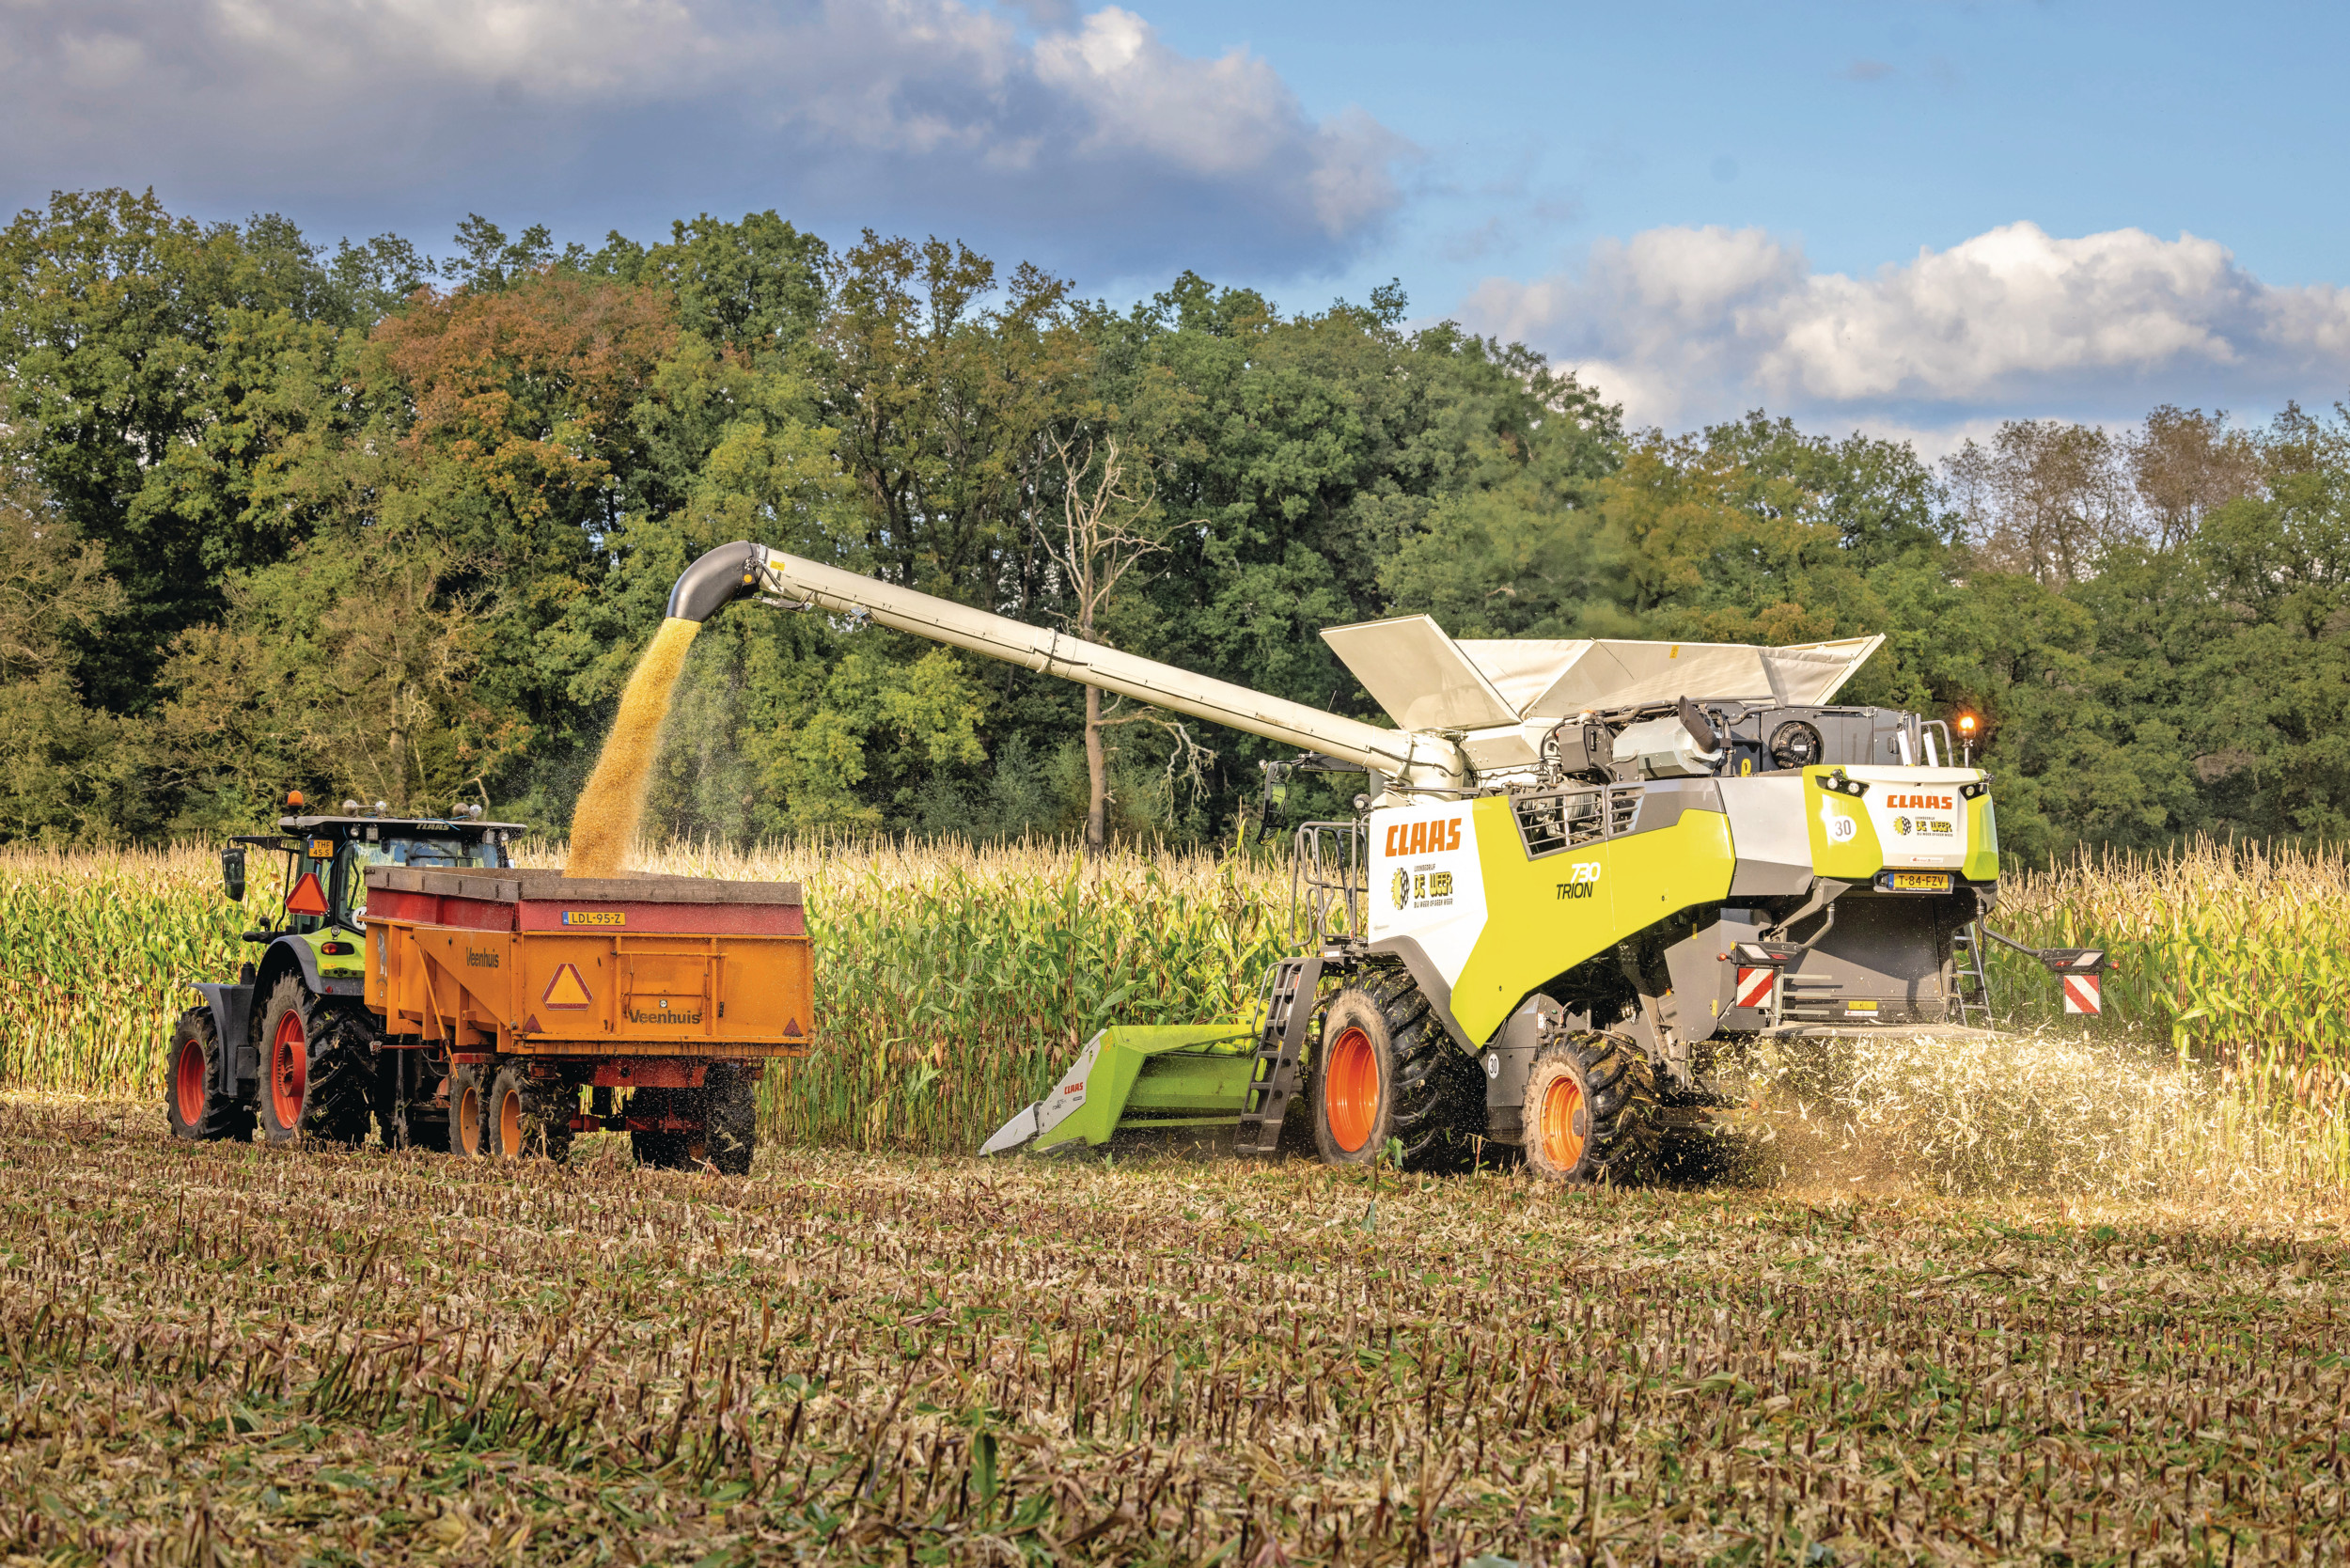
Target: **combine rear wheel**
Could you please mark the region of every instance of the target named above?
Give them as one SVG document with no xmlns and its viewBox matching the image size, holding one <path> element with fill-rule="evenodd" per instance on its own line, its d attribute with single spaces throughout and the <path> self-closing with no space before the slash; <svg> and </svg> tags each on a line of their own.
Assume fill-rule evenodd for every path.
<svg viewBox="0 0 2350 1568">
<path fill-rule="evenodd" d="M 1308 1090 L 1317 1149 L 1324 1164 L 1374 1164 L 1393 1139 L 1401 1143 L 1405 1169 L 1442 1169 L 1465 1162 L 1472 1151 L 1471 1135 L 1482 1131 L 1484 1075 L 1452 1043 L 1415 984 L 1401 971 L 1377 970 L 1338 993 L 1328 1007 Z"/>
<path fill-rule="evenodd" d="M 173 1135 L 183 1139 L 200 1141 L 249 1138 L 255 1124 L 252 1105 L 219 1089 L 220 1044 L 209 1008 L 195 1008 L 181 1014 L 174 1029 L 167 1059 L 165 1101 Z"/>
<path fill-rule="evenodd" d="M 283 1145 L 304 1139 L 354 1147 L 365 1139 L 371 1118 L 367 1090 L 370 1068 L 361 1053 L 365 1028 L 327 1000 L 310 994 L 298 975 L 281 977 L 271 992 L 260 1021 L 260 1124 L 267 1141 Z"/>
<path fill-rule="evenodd" d="M 1541 1050 L 1529 1074 L 1524 1109 L 1525 1154 L 1529 1168 L 1547 1179 L 1574 1183 L 1637 1181 L 1648 1174 L 1660 1130 L 1653 1066 L 1636 1045 L 1612 1035 L 1586 1034 L 1557 1042 Z"/>
</svg>

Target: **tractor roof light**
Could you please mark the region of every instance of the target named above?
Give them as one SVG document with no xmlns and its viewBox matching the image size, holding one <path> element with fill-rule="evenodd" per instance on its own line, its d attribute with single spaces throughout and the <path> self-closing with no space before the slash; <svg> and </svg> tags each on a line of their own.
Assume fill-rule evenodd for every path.
<svg viewBox="0 0 2350 1568">
<path fill-rule="evenodd" d="M 1957 727 L 1962 735 L 1971 737 L 1980 729 L 1980 718 L 1972 713 L 1962 713 L 1957 719 Z"/>
<path fill-rule="evenodd" d="M 303 792 L 297 789 L 290 791 L 287 796 L 286 804 L 290 808 L 300 808 L 306 804 Z"/>
</svg>

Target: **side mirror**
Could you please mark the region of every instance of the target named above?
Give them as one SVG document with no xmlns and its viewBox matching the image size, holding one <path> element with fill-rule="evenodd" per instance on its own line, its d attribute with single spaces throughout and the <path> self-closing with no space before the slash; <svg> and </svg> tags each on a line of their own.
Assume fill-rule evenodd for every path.
<svg viewBox="0 0 2350 1568">
<path fill-rule="evenodd" d="M 230 846 L 223 849 L 221 855 L 223 883 L 226 895 L 228 901 L 242 902 L 244 897 L 246 868 L 245 849 L 242 846 Z"/>
</svg>

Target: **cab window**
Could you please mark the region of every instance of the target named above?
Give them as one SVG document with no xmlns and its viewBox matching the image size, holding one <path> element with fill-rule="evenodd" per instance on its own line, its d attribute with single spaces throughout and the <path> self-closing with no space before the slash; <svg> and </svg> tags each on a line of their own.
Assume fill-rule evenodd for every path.
<svg viewBox="0 0 2350 1568">
<path fill-rule="evenodd" d="M 501 869 L 509 864 L 501 845 L 453 835 L 406 835 L 388 836 L 374 843 L 354 839 L 344 843 L 336 865 L 337 891 L 352 919 L 364 914 L 366 899 L 365 870 L 372 866 L 400 866 L 425 869 Z"/>
</svg>

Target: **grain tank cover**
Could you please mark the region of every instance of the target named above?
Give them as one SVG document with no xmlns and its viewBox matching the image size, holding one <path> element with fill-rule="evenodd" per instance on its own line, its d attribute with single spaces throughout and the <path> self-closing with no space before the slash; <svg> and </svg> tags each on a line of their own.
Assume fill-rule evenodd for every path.
<svg viewBox="0 0 2350 1568">
<path fill-rule="evenodd" d="M 1668 703 L 1685 696 L 1704 699 L 1750 699 L 1783 706 L 1825 705 L 1884 640 L 1878 635 L 1771 648 L 1734 644 L 1595 639 L 1451 639 L 1426 615 L 1326 629 L 1321 635 L 1400 728 L 1478 730 L 1527 721 Z"/>
</svg>

